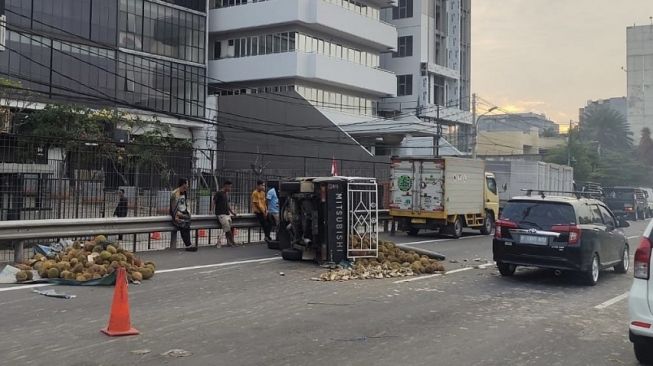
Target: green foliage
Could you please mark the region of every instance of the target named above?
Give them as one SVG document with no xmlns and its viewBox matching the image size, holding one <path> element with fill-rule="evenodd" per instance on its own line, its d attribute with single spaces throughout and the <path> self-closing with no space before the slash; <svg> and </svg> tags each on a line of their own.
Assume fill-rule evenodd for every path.
<svg viewBox="0 0 653 366">
<path fill-rule="evenodd" d="M 47 141 L 50 146 L 63 148 L 66 153 L 82 149 L 85 151 L 97 153 L 109 160 L 117 173 L 121 175 L 123 182 L 127 184 L 126 180 L 120 171 L 131 166 L 142 167 L 149 167 L 153 172 L 160 173 L 167 185 L 172 173 L 168 167 L 167 158 L 174 153 L 192 148 L 192 144 L 189 140 L 175 138 L 171 131 L 170 126 L 155 119 L 151 121 L 144 121 L 137 117 L 131 116 L 114 109 L 95 110 L 84 107 L 69 105 L 48 105 L 43 110 L 35 111 L 27 117 L 21 125 L 19 132 L 40 141 Z M 126 129 L 132 132 L 132 141 L 121 146 L 113 141 L 112 134 L 115 129 Z"/>
<path fill-rule="evenodd" d="M 593 105 L 587 108 L 584 113 L 584 122 L 581 131 L 581 137 L 583 141 L 595 141 L 600 145 L 602 149 L 615 150 L 629 148 L 633 146 L 633 140 L 628 123 L 623 115 L 607 105 L 601 104 Z"/>
</svg>

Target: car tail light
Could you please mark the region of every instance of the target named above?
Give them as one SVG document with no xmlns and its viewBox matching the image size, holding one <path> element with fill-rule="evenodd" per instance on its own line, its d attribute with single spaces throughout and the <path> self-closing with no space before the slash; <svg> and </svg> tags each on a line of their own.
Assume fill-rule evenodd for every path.
<svg viewBox="0 0 653 366">
<path fill-rule="evenodd" d="M 634 321 L 630 323 L 632 324 L 631 325 L 638 327 L 649 329 L 651 328 L 651 324 L 649 323 L 638 321 Z"/>
<path fill-rule="evenodd" d="M 651 250 L 652 246 L 651 242 L 648 238 L 644 237 L 640 240 L 640 244 L 635 253 L 634 262 L 634 277 L 636 278 L 648 280 L 650 276 L 650 268 Z"/>
<path fill-rule="evenodd" d="M 499 220 L 496 222 L 495 229 L 495 238 L 500 239 L 502 238 L 502 230 L 503 228 L 512 229 L 517 229 L 519 226 L 515 223 L 511 221 L 507 220 Z"/>
<path fill-rule="evenodd" d="M 581 234 L 581 228 L 576 225 L 554 225 L 551 230 L 555 232 L 562 233 L 568 233 L 568 245 L 574 246 L 580 244 Z"/>
</svg>

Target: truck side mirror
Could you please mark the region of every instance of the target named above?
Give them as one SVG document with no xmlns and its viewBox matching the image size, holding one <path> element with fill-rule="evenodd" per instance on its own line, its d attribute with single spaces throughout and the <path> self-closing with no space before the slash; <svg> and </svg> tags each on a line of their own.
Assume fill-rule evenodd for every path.
<svg viewBox="0 0 653 366">
<path fill-rule="evenodd" d="M 508 189 L 507 183 L 504 183 L 502 186 L 502 192 L 507 192 L 507 187 Z"/>
<path fill-rule="evenodd" d="M 628 221 L 623 217 L 620 217 L 616 220 L 618 220 L 618 227 L 621 228 L 626 228 L 630 227 L 630 225 Z"/>
</svg>

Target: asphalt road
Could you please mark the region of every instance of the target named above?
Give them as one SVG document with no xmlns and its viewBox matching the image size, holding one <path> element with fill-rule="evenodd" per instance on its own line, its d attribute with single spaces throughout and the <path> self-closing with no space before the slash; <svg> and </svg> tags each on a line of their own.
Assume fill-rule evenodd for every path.
<svg viewBox="0 0 653 366">
<path fill-rule="evenodd" d="M 426 234 L 411 238 L 399 232 L 393 240 L 446 254 L 448 275 L 415 278 L 405 281 L 391 279 L 330 283 L 311 281 L 323 270 L 309 263 L 293 263 L 280 260 L 276 254 L 259 245 L 240 248 L 202 248 L 199 253 L 171 252 L 145 253 L 143 257 L 157 261 L 160 272 L 152 280 L 129 287 L 132 323 L 142 334 L 125 338 L 109 338 L 98 331 L 106 325 L 113 288 L 55 287 L 60 291 L 78 296 L 68 300 L 49 298 L 31 292 L 31 287 L 0 286 L 1 329 L 0 350 L 2 365 L 215 365 L 600 365 L 637 365 L 627 335 L 627 301 L 621 296 L 629 290 L 633 274 L 617 275 L 610 270 L 602 273 L 598 286 L 586 287 L 569 274 L 557 277 L 550 271 L 520 268 L 513 278 L 502 278 L 491 262 L 491 237 L 468 235 L 458 241 Z M 633 251 L 645 226 L 645 222 L 637 222 L 626 230 Z M 191 353 L 188 357 L 178 358 L 161 355 L 172 349 L 182 349 Z"/>
</svg>

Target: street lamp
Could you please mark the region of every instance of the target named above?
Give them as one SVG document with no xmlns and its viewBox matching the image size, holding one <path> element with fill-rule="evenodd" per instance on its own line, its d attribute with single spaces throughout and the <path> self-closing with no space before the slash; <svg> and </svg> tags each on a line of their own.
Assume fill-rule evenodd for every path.
<svg viewBox="0 0 653 366">
<path fill-rule="evenodd" d="M 498 107 L 497 106 L 493 106 L 484 113 L 475 118 L 473 122 L 473 137 L 472 154 L 472 158 L 475 159 L 477 158 L 477 150 L 478 130 L 478 123 L 480 119 L 481 118 L 486 115 L 498 109 Z"/>
</svg>

